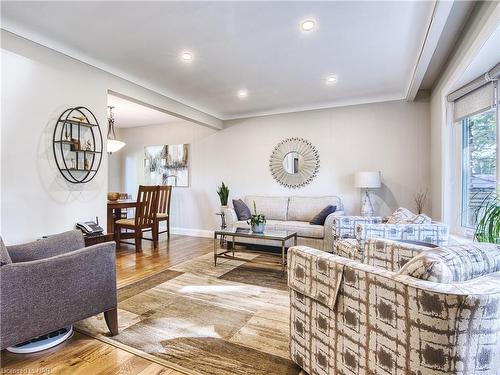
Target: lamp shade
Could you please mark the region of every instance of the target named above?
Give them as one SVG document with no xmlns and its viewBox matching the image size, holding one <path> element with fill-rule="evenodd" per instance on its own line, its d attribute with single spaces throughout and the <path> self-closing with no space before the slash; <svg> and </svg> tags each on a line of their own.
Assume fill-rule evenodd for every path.
<svg viewBox="0 0 500 375">
<path fill-rule="evenodd" d="M 111 139 L 107 139 L 107 152 L 110 153 L 116 152 L 122 148 L 126 145 L 125 143 L 120 141 Z"/>
<path fill-rule="evenodd" d="M 379 171 L 364 171 L 362 172 L 357 172 L 355 175 L 355 187 L 362 188 L 380 188 L 381 184 L 381 175 Z"/>
</svg>

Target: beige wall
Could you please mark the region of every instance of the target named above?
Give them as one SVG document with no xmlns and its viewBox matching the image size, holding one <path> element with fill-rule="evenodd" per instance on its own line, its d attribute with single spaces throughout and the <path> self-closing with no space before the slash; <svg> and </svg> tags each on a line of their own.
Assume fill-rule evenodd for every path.
<svg viewBox="0 0 500 375">
<path fill-rule="evenodd" d="M 215 213 L 220 205 L 215 191 L 222 180 L 230 185 L 230 199 L 250 194 L 273 195 L 339 195 L 344 199 L 347 213 L 359 213 L 360 192 L 353 187 L 353 173 L 360 170 L 381 170 L 384 185 L 373 202 L 378 213 L 386 215 L 399 206 L 414 207 L 413 196 L 417 190 L 430 187 L 429 154 L 429 102 L 408 103 L 401 101 L 388 102 L 292 113 L 229 121 L 223 131 L 213 131 L 193 124 L 189 126 L 172 124 L 162 126 L 120 129 L 127 146 L 122 151 L 124 186 L 127 192 L 136 190 L 137 184 L 143 181 L 143 148 L 147 145 L 191 143 L 191 187 L 174 189 L 172 213 L 173 224 L 181 233 L 208 234 L 218 223 Z M 271 177 L 268 167 L 270 153 L 276 144 L 284 138 L 298 136 L 310 140 L 319 150 L 321 164 L 318 176 L 308 185 L 301 189 L 288 189 L 280 186 Z"/>
</svg>

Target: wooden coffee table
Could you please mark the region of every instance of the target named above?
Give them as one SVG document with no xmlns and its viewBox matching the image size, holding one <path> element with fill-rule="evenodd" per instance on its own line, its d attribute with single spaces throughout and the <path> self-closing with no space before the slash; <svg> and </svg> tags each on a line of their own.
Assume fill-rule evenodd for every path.
<svg viewBox="0 0 500 375">
<path fill-rule="evenodd" d="M 237 227 L 235 228 L 227 228 L 214 231 L 214 241 L 213 245 L 214 253 L 214 265 L 217 265 L 217 258 L 222 257 L 233 259 L 247 260 L 242 258 L 237 258 L 234 256 L 235 242 L 235 238 L 250 238 L 256 240 L 269 240 L 278 242 L 281 246 L 281 264 L 283 271 L 286 265 L 285 248 L 286 241 L 293 238 L 295 247 L 297 244 L 297 233 L 292 231 L 266 230 L 262 233 L 253 233 L 250 229 Z M 226 241 L 228 247 L 223 251 L 218 253 L 218 239 L 225 239 L 228 237 L 232 239 L 232 249 L 229 249 L 229 241 Z M 232 252 L 232 256 L 227 255 Z"/>
</svg>

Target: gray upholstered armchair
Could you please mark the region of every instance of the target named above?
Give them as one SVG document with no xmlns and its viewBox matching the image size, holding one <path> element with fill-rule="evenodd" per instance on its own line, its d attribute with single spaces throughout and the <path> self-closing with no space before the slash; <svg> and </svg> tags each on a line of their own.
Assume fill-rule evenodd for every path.
<svg viewBox="0 0 500 375">
<path fill-rule="evenodd" d="M 18 344 L 30 339 L 67 326 L 82 319 L 104 312 L 107 325 L 112 335 L 118 334 L 115 253 L 115 243 L 111 242 L 85 247 L 83 236 L 80 231 L 70 231 L 26 244 L 6 247 L 0 236 L 0 280 L 0 345 L 1 349 Z"/>
</svg>

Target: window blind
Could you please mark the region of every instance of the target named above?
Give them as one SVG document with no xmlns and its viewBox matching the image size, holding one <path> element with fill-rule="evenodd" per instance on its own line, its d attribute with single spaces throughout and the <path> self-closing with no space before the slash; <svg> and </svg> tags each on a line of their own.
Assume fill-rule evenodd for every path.
<svg viewBox="0 0 500 375">
<path fill-rule="evenodd" d="M 454 102 L 454 121 L 457 122 L 463 119 L 490 109 L 494 107 L 494 101 L 495 97 L 494 92 L 494 83 L 490 82 L 471 92 L 463 96 Z"/>
<path fill-rule="evenodd" d="M 486 73 L 470 82 L 448 95 L 447 100 L 454 103 L 453 117 L 455 122 L 457 122 L 465 118 L 492 108 L 495 106 L 495 95 L 496 87 L 500 73 L 500 63 L 499 63 Z"/>
</svg>

